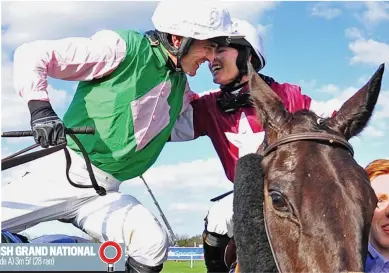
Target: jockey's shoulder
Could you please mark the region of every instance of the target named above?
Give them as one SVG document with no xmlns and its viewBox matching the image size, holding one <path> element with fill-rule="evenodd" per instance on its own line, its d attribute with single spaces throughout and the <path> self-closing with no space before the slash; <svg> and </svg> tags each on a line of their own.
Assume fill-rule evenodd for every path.
<svg viewBox="0 0 389 273">
<path fill-rule="evenodd" d="M 291 83 L 285 82 L 281 82 L 277 81 L 272 77 L 262 74 L 259 73 L 260 77 L 277 93 L 280 95 L 281 94 L 288 93 L 286 94 L 293 93 L 301 93 L 301 88 L 299 85 Z"/>
<path fill-rule="evenodd" d="M 292 87 L 296 87 L 300 88 L 300 86 L 296 84 L 285 82 L 281 82 L 274 79 L 273 77 L 269 76 L 259 73 L 259 76 L 270 86 L 274 84 L 274 85 L 285 86 Z"/>
<path fill-rule="evenodd" d="M 278 83 L 273 79 L 275 78 L 259 73 L 258 73 L 259 75 L 262 79 L 264 81 L 270 86 L 275 83 Z"/>
<path fill-rule="evenodd" d="M 221 91 L 220 89 L 213 89 L 205 91 L 196 93 L 195 92 L 196 96 L 191 99 L 191 102 L 192 106 L 196 105 L 196 107 L 209 107 L 209 106 L 214 104 L 216 101 Z"/>
<path fill-rule="evenodd" d="M 218 95 L 221 91 L 218 87 L 217 89 L 213 89 L 201 92 L 202 93 L 197 93 L 199 98 L 206 96 L 213 95 Z"/>
</svg>

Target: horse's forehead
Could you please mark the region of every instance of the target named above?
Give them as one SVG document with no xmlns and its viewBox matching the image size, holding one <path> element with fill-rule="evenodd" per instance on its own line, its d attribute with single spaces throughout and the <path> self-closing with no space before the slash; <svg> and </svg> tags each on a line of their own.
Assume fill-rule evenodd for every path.
<svg viewBox="0 0 389 273">
<path fill-rule="evenodd" d="M 281 128 L 281 134 L 289 134 L 307 132 L 328 131 L 328 133 L 331 133 L 327 127 L 323 127 L 322 119 L 313 112 L 309 110 L 303 109 L 293 113 L 292 118 L 287 122 L 283 124 L 283 128 Z"/>
<path fill-rule="evenodd" d="M 288 192 L 301 191 L 300 187 L 307 187 L 312 189 L 312 187 L 331 187 L 332 183 L 337 183 L 339 176 L 332 171 L 334 169 L 332 165 L 335 164 L 324 154 L 320 153 L 320 150 L 314 149 L 315 143 L 311 142 L 301 143 L 296 142 L 278 148 L 277 152 L 273 155 L 271 159 L 264 160 L 265 172 L 269 185 L 273 185 L 280 189 L 285 191 L 286 195 Z"/>
<path fill-rule="evenodd" d="M 321 198 L 321 196 L 334 191 L 340 187 L 345 189 L 344 193 L 355 195 L 364 190 L 364 185 L 355 187 L 356 181 L 362 182 L 368 179 L 363 168 L 355 163 L 352 159 L 346 160 L 343 155 L 340 155 L 339 160 L 334 160 L 334 153 L 323 152 L 314 146 L 317 145 L 313 142 L 300 143 L 296 142 L 281 147 L 269 158 L 264 158 L 265 173 L 268 185 L 275 186 L 281 190 L 286 194 L 294 195 L 293 193 L 297 191 L 308 194 L 298 195 L 294 198 L 299 198 L 303 196 L 310 198 Z M 314 188 L 321 188 L 321 191 L 315 191 Z M 349 192 L 352 187 L 354 192 Z M 370 183 L 361 183 L 365 185 Z"/>
<path fill-rule="evenodd" d="M 268 175 L 268 179 L 274 179 L 276 180 L 283 176 L 293 174 L 295 175 L 296 170 L 298 166 L 297 162 L 298 162 L 297 158 L 294 154 L 295 152 L 295 148 L 291 147 L 290 149 L 285 149 L 281 150 L 281 147 L 276 157 L 272 160 L 268 162 L 268 169 L 267 167 Z"/>
</svg>

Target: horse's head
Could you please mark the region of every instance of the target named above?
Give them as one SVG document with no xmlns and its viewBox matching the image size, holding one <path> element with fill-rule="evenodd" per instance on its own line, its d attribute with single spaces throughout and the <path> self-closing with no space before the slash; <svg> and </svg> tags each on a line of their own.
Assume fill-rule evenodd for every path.
<svg viewBox="0 0 389 273">
<path fill-rule="evenodd" d="M 362 131 L 371 117 L 380 92 L 384 66 L 380 66 L 368 83 L 359 90 L 356 94 L 346 101 L 333 117 L 324 119 L 309 110 L 303 110 L 293 113 L 287 112 L 280 99 L 258 75 L 250 66 L 250 87 L 253 102 L 257 110 L 258 117 L 266 131 L 265 139 L 258 152 L 264 156 L 261 164 L 264 175 L 264 212 L 267 231 L 274 257 L 281 272 L 326 272 L 363 271 L 367 252 L 368 235 L 372 218 L 377 200 L 366 173 L 353 158 L 353 150 L 348 140 Z"/>
</svg>

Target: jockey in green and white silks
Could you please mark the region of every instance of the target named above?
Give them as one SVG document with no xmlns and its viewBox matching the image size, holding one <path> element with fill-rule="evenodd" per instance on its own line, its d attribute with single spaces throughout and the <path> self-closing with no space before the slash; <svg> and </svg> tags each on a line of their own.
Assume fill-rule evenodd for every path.
<svg viewBox="0 0 389 273">
<path fill-rule="evenodd" d="M 88 38 L 74 37 L 57 40 L 41 40 L 24 44 L 17 48 L 14 54 L 14 83 L 16 91 L 27 103 L 31 114 L 31 124 L 35 141 L 43 147 L 58 145 L 67 141 L 72 163 L 70 171 L 70 179 L 78 185 L 91 185 L 85 162 L 73 140 L 65 137 L 64 128 L 92 126 L 96 129 L 95 135 L 79 135 L 78 137 L 88 153 L 97 182 L 108 191 L 104 196 L 97 195 L 94 189 L 74 188 L 68 181 L 65 174 L 66 163 L 64 151 L 59 151 L 22 167 L 25 172 L 2 189 L 2 228 L 14 232 L 19 232 L 44 221 L 65 220 L 101 241 L 112 240 L 125 244 L 128 257 L 125 269 L 129 272 L 161 272 L 163 262 L 167 259 L 168 237 L 158 220 L 133 196 L 119 192 L 120 182 L 140 176 L 154 163 L 169 138 L 176 119 L 186 108 L 191 98 L 185 73 L 194 76 L 201 63 L 213 60 L 216 45 L 208 40 L 215 37 L 240 36 L 232 30 L 230 16 L 227 10 L 216 6 L 212 3 L 200 2 L 177 5 L 172 1 L 159 3 L 152 18 L 155 30 L 146 34 L 128 30 L 115 31 L 103 30 Z M 56 114 L 51 105 L 47 90 L 47 76 L 59 79 L 80 81 L 72 101 L 62 121 Z"/>
</svg>

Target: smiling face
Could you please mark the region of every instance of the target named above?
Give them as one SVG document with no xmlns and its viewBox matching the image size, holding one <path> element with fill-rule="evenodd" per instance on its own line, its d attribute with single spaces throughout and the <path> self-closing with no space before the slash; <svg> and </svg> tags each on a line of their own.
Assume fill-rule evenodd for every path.
<svg viewBox="0 0 389 273">
<path fill-rule="evenodd" d="M 216 50 L 216 54 L 214 60 L 214 61 L 209 63 L 209 68 L 212 74 L 214 83 L 221 85 L 225 85 L 231 82 L 237 77 L 239 72 L 236 63 L 237 58 L 239 53 L 237 49 L 230 47 L 220 47 Z"/>
<path fill-rule="evenodd" d="M 197 71 L 201 64 L 206 61 L 213 62 L 215 55 L 216 48 L 216 44 L 211 42 L 207 40 L 194 40 L 191 45 L 189 49 L 187 54 L 181 59 L 181 66 L 184 72 L 191 76 L 195 76 Z"/>
<path fill-rule="evenodd" d="M 370 240 L 374 247 L 379 251 L 383 251 L 388 252 L 389 248 L 389 174 L 381 175 L 372 180 L 371 184 L 376 194 L 378 200 L 377 207 L 374 213 L 370 235 Z"/>
</svg>

